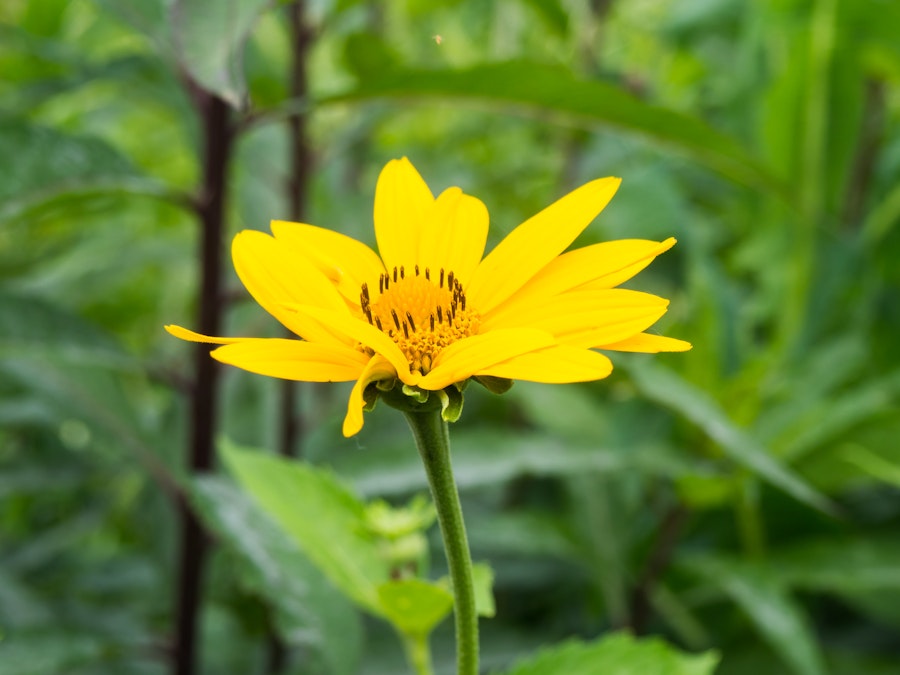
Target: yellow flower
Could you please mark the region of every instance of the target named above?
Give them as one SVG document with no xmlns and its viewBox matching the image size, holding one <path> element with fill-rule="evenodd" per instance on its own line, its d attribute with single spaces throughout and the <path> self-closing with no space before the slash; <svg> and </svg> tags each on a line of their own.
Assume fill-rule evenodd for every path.
<svg viewBox="0 0 900 675">
<path fill-rule="evenodd" d="M 236 272 L 255 300 L 301 339 L 209 337 L 173 325 L 165 328 L 181 339 L 224 345 L 211 353 L 217 360 L 259 374 L 299 381 L 355 381 L 342 431 L 346 437 L 357 433 L 363 425 L 364 390 L 370 383 L 397 380 L 420 391 L 438 391 L 476 376 L 560 383 L 594 380 L 609 376 L 613 364 L 596 349 L 641 352 L 682 351 L 692 347 L 686 342 L 643 332 L 664 315 L 669 301 L 646 293 L 616 288 L 676 243 L 673 237 L 661 242 L 634 239 L 606 242 L 562 253 L 608 203 L 621 183 L 619 178 L 603 178 L 581 186 L 517 227 L 482 260 L 490 221 L 484 203 L 453 186 L 435 198 L 412 164 L 406 159 L 389 161 L 377 181 L 374 210 L 375 233 L 380 256 L 363 244 L 339 233 L 309 225 L 272 221 L 273 236 L 257 231 L 243 231 L 234 238 L 232 252 Z"/>
</svg>

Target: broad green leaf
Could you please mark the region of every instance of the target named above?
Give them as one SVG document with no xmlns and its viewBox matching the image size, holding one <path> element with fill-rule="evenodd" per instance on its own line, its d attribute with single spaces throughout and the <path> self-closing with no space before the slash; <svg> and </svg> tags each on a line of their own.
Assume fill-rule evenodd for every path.
<svg viewBox="0 0 900 675">
<path fill-rule="evenodd" d="M 699 427 L 702 431 L 719 445 L 726 455 L 771 484 L 783 490 L 798 500 L 827 513 L 834 513 L 834 507 L 828 499 L 813 488 L 789 468 L 783 465 L 749 434 L 737 426 L 711 397 L 664 367 L 634 360 L 628 369 L 642 394 L 680 414 Z"/>
<path fill-rule="evenodd" d="M 764 567 L 710 558 L 697 558 L 685 564 L 703 581 L 714 584 L 738 605 L 793 672 L 799 675 L 821 675 L 825 673 L 824 659 L 817 642 L 810 620 L 801 606 L 771 572 Z"/>
<path fill-rule="evenodd" d="M 573 641 L 541 650 L 537 655 L 517 664 L 503 675 L 712 675 L 719 660 L 718 655 L 712 651 L 694 655 L 682 653 L 658 638 L 638 639 L 624 633 L 615 633 L 591 643 Z"/>
<path fill-rule="evenodd" d="M 864 592 L 900 592 L 900 542 L 893 538 L 870 535 L 865 538 L 858 536 L 851 538 L 840 537 L 803 542 L 772 553 L 769 566 L 775 576 L 785 585 L 797 589 L 848 595 Z"/>
<path fill-rule="evenodd" d="M 178 199 L 170 190 L 156 181 L 141 176 L 128 160 L 112 147 L 100 139 L 84 136 L 68 135 L 47 127 L 38 126 L 25 121 L 0 117 L 0 174 L 6 177 L 0 183 L 0 222 L 21 218 L 33 208 L 72 195 L 98 195 L 112 193 L 134 194 L 174 200 Z"/>
<path fill-rule="evenodd" d="M 441 585 L 419 579 L 406 579 L 404 580 L 389 580 L 379 585 L 377 591 L 381 614 L 403 634 L 413 636 L 425 636 L 449 614 L 453 606 L 453 595 Z"/>
<path fill-rule="evenodd" d="M 361 80 L 355 88 L 321 99 L 321 104 L 389 98 L 404 99 L 457 99 L 506 107 L 510 110 L 559 119 L 571 125 L 586 128 L 609 126 L 647 136 L 675 147 L 737 182 L 780 192 L 782 187 L 751 158 L 738 142 L 694 117 L 648 104 L 630 95 L 622 89 L 604 81 L 579 79 L 570 70 L 537 63 L 512 61 L 498 64 L 483 64 L 460 70 L 429 70 L 409 68 L 389 69 Z"/>
<path fill-rule="evenodd" d="M 322 574 L 284 533 L 266 517 L 258 506 L 232 484 L 216 477 L 204 477 L 193 480 L 192 497 L 205 524 L 241 561 L 240 573 L 248 589 L 265 599 L 276 611 L 276 624 L 281 638 L 287 646 L 304 648 L 306 654 L 315 653 L 327 666 L 327 672 L 336 675 L 349 675 L 358 669 L 362 639 L 361 625 L 355 610 L 331 585 Z"/>
<path fill-rule="evenodd" d="M 381 614 L 377 588 L 389 578 L 388 565 L 380 556 L 376 542 L 366 528 L 364 504 L 359 500 L 329 472 L 262 452 L 239 448 L 224 440 L 219 446 L 225 463 L 238 481 L 257 503 L 293 540 L 300 548 L 341 591 L 365 608 L 377 614 Z"/>
<path fill-rule="evenodd" d="M 201 0 L 175 0 L 171 13 L 175 45 L 181 63 L 202 86 L 219 96 L 237 109 L 245 104 L 246 88 L 243 61 L 243 50 L 250 33 L 260 13 L 271 4 L 270 0 L 219 0 L 212 2 Z"/>
</svg>

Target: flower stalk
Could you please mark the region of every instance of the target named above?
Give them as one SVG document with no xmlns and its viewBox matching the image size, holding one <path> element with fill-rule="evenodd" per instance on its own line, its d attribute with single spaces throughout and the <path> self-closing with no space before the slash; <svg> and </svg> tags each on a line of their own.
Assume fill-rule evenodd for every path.
<svg viewBox="0 0 900 675">
<path fill-rule="evenodd" d="M 458 492 L 452 471 L 448 429 L 439 409 L 416 411 L 405 411 L 405 416 L 414 435 L 419 452 L 424 464 L 436 509 L 443 540 L 453 590 L 457 656 L 457 675 L 478 675 L 478 621 L 475 600 L 472 564 Z"/>
</svg>

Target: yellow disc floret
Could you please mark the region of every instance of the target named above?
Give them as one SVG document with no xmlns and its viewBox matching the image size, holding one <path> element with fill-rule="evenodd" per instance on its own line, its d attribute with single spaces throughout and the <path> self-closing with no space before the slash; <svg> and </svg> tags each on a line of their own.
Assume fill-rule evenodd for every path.
<svg viewBox="0 0 900 675">
<path fill-rule="evenodd" d="M 446 273 L 442 268 L 435 275 L 426 267 L 423 274 L 417 265 L 409 276 L 404 267 L 394 268 L 390 274 L 381 274 L 377 296 L 372 298 L 367 284 L 363 284 L 360 300 L 362 311 L 369 323 L 390 336 L 406 356 L 412 372 L 428 373 L 437 355 L 447 346 L 463 338 L 476 334 L 479 323 L 478 313 L 466 307 L 466 297 L 461 285 L 452 272 Z"/>
</svg>

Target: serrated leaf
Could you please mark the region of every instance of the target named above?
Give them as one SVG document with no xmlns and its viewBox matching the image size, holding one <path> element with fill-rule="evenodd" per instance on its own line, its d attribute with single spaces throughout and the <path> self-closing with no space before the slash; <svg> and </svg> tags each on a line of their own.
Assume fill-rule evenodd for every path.
<svg viewBox="0 0 900 675">
<path fill-rule="evenodd" d="M 175 0 L 172 10 L 173 32 L 179 58 L 182 64 L 203 87 L 216 94 L 235 108 L 240 108 L 245 104 L 246 89 L 243 61 L 244 46 L 258 17 L 270 3 L 270 0 L 218 0 L 214 3 L 203 0 Z"/>
<path fill-rule="evenodd" d="M 789 468 L 783 465 L 749 434 L 737 426 L 711 397 L 678 376 L 673 372 L 660 366 L 634 361 L 628 369 L 635 383 L 643 395 L 677 412 L 696 425 L 722 448 L 724 453 L 734 461 L 800 501 L 826 513 L 835 514 L 835 509 L 830 500 L 813 488 Z"/>
<path fill-rule="evenodd" d="M 404 634 L 414 636 L 424 636 L 431 632 L 451 611 L 453 606 L 453 595 L 441 585 L 419 579 L 388 580 L 377 587 L 379 605 L 382 615 Z"/>
<path fill-rule="evenodd" d="M 688 654 L 680 652 L 660 639 L 654 638 L 639 640 L 627 634 L 619 633 L 610 635 L 591 643 L 573 641 L 542 650 L 536 656 L 519 663 L 503 675 L 711 675 L 719 660 L 718 655 L 712 651 L 699 654 Z"/>
<path fill-rule="evenodd" d="M 242 564 L 239 571 L 247 588 L 265 599 L 276 611 L 276 625 L 282 640 L 287 646 L 300 647 L 319 656 L 332 675 L 350 675 L 358 670 L 362 639 L 361 625 L 356 611 L 297 547 L 262 511 L 259 507 L 235 486 L 221 478 L 204 477 L 193 480 L 192 496 L 201 517 L 208 527 L 237 557 Z"/>
<path fill-rule="evenodd" d="M 366 528 L 365 505 L 330 472 L 258 451 L 241 449 L 227 441 L 222 441 L 219 446 L 225 463 L 238 481 L 257 503 L 293 540 L 300 548 L 340 590 L 363 607 L 380 615 L 380 605 L 377 587 L 389 579 L 388 565 L 379 555 L 377 543 Z"/>
</svg>

